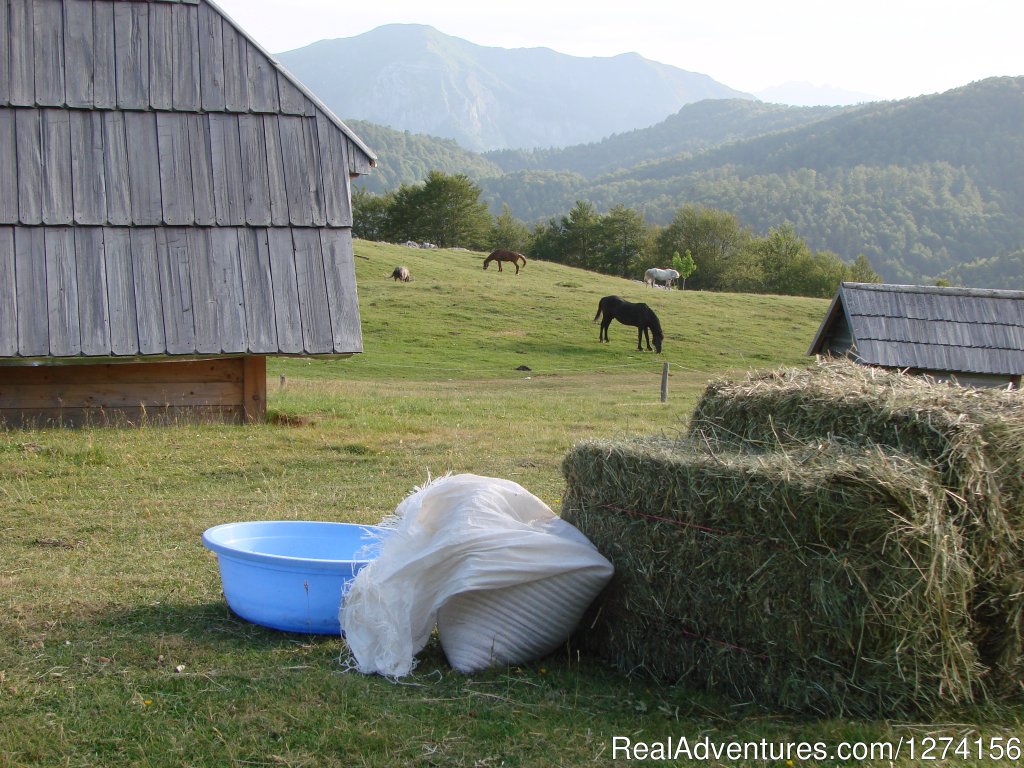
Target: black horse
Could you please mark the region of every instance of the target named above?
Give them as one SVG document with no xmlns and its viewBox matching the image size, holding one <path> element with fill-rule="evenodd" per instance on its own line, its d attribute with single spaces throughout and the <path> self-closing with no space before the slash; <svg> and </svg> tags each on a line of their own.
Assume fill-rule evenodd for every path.
<svg viewBox="0 0 1024 768">
<path fill-rule="evenodd" d="M 612 319 L 617 320 L 623 324 L 638 327 L 638 350 L 642 350 L 641 339 L 646 340 L 648 352 L 652 349 L 651 345 L 652 339 L 654 347 L 659 354 L 662 350 L 662 342 L 664 337 L 659 319 L 650 307 L 644 303 L 631 303 L 618 296 L 606 296 L 601 299 L 594 321 L 603 315 L 599 336 L 599 341 L 608 341 L 607 331 Z"/>
</svg>

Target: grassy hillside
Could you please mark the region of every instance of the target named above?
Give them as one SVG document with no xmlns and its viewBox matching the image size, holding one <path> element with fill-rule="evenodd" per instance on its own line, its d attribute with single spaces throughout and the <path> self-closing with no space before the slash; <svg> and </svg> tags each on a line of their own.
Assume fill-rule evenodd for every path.
<svg viewBox="0 0 1024 768">
<path fill-rule="evenodd" d="M 516 368 L 525 364 L 535 377 L 606 373 L 624 368 L 660 372 L 662 363 L 668 361 L 673 372 L 693 371 L 709 377 L 725 371 L 802 363 L 828 302 L 795 297 L 772 297 L 650 289 L 641 282 L 600 275 L 557 264 L 532 260 L 516 275 L 513 267 L 481 269 L 485 254 L 454 250 L 426 250 L 356 240 L 356 265 L 365 352 L 346 361 L 283 363 L 285 369 L 296 366 L 309 375 L 420 380 L 522 378 Z M 616 293 L 630 301 L 646 301 L 658 314 L 666 334 L 663 355 L 636 351 L 636 330 L 616 323 L 610 329 L 611 344 L 598 344 L 598 326 L 593 320 L 600 297 Z M 389 275 L 398 264 L 409 266 L 414 282 L 398 284 Z"/>
<path fill-rule="evenodd" d="M 634 283 L 531 261 L 521 274 L 481 270 L 481 253 L 418 250 L 361 242 L 355 246 L 366 353 L 346 360 L 274 360 L 270 366 L 270 421 L 261 425 L 17 430 L 0 434 L 0 765 L 31 766 L 515 766 L 538 768 L 611 763 L 612 738 L 784 742 L 894 741 L 931 732 L 890 722 L 808 721 L 772 715 L 698 691 L 625 677 L 570 649 L 533 663 L 466 676 L 451 671 L 436 640 L 429 643 L 413 676 L 399 684 L 346 671 L 341 639 L 274 632 L 235 618 L 224 602 L 215 558 L 199 544 L 202 530 L 220 523 L 261 518 L 377 522 L 430 473 L 473 472 L 517 480 L 558 510 L 564 486 L 559 466 L 570 445 L 584 437 L 679 431 L 708 379 L 732 370 L 800 363 L 828 302 L 658 291 Z M 613 324 L 610 344 L 600 346 L 592 319 L 599 296 L 611 293 L 650 301 L 666 326 L 665 354 L 636 353 L 632 331 Z M 938 735 L 1019 736 L 1019 711 L 952 712 Z M 388 277 L 396 263 L 410 266 L 416 281 L 399 285 Z M 672 363 L 667 404 L 659 396 L 662 360 Z"/>
</svg>

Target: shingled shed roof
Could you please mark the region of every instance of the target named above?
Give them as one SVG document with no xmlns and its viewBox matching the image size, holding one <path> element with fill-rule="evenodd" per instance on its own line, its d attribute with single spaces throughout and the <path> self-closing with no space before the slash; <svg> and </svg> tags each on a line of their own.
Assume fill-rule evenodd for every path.
<svg viewBox="0 0 1024 768">
<path fill-rule="evenodd" d="M 855 283 L 842 283 L 807 354 L 845 354 L 864 364 L 919 371 L 993 375 L 1018 379 L 1024 372 L 1024 292 L 1014 291 Z"/>
<path fill-rule="evenodd" d="M 377 159 L 350 129 L 208 0 L 105 1 L 101 0 L 3 0 L 0 13 L 0 358 L 49 358 L 247 354 L 345 354 L 362 350 L 351 240 L 350 177 L 370 171 Z"/>
</svg>

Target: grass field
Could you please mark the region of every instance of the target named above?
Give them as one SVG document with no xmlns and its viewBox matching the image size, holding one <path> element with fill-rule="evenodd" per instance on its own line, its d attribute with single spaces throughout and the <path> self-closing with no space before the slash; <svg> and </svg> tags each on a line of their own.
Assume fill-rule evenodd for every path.
<svg viewBox="0 0 1024 768">
<path fill-rule="evenodd" d="M 213 524 L 246 519 L 301 519 L 376 522 L 429 474 L 466 471 L 514 479 L 558 510 L 564 486 L 559 465 L 570 445 L 585 437 L 679 432 L 707 380 L 756 368 L 801 365 L 828 301 L 654 290 L 636 283 L 532 261 L 519 274 L 480 270 L 481 253 L 426 251 L 358 242 L 356 252 L 365 352 L 340 360 L 273 359 L 269 365 L 269 423 L 244 427 L 196 426 L 0 431 L 0 766 L 558 766 L 627 764 L 614 737 L 643 741 L 814 743 L 889 743 L 930 737 L 1009 739 L 1024 735 L 1021 708 L 954 711 L 933 723 L 818 721 L 785 717 L 702 692 L 622 675 L 568 647 L 548 659 L 470 676 L 451 672 L 437 643 L 429 644 L 413 677 L 397 683 L 348 671 L 340 639 L 264 630 L 233 617 L 223 601 L 215 558 L 200 544 L 200 533 Z M 634 330 L 613 324 L 610 344 L 599 344 L 593 317 L 599 297 L 613 293 L 652 304 L 666 329 L 664 355 L 636 351 Z M 693 761 L 693 765 L 832 765 L 832 760 L 798 759 Z M 409 265 L 415 282 L 400 285 L 388 277 L 396 264 Z M 667 403 L 660 402 L 662 363 L 670 363 Z M 954 756 L 947 764 L 990 765 L 975 757 Z"/>
</svg>

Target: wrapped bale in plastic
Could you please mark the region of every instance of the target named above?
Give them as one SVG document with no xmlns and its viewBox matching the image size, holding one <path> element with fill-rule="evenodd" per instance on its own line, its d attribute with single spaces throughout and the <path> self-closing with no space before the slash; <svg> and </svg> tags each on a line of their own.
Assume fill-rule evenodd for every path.
<svg viewBox="0 0 1024 768">
<path fill-rule="evenodd" d="M 538 658 L 556 649 L 569 638 L 585 610 L 613 575 L 612 566 L 577 529 L 555 516 L 547 505 L 516 482 L 462 473 L 432 481 L 403 500 L 396 509 L 392 532 L 384 539 L 379 556 L 359 572 L 344 597 L 339 619 L 359 671 L 400 677 L 413 671 L 416 654 L 425 646 L 436 624 L 441 645 L 452 667 L 468 673 L 495 664 L 515 664 Z"/>
</svg>

